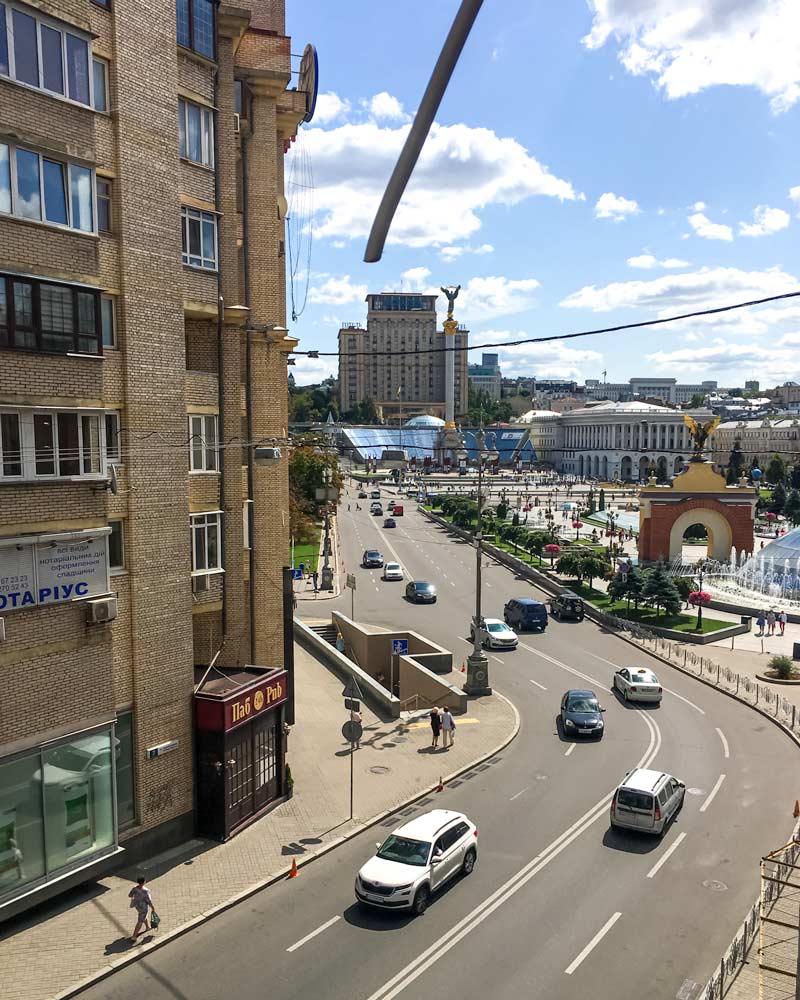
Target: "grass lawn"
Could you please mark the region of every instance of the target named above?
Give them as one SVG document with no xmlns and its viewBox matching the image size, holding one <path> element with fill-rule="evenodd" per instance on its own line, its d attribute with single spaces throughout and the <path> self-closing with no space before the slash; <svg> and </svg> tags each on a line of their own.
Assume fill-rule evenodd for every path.
<svg viewBox="0 0 800 1000">
<path fill-rule="evenodd" d="M 628 609 L 626 600 L 614 601 L 604 592 L 580 583 L 571 588 L 604 613 L 612 614 L 618 617 L 637 622 L 646 627 L 651 625 L 689 633 L 696 633 L 697 616 L 696 612 L 667 615 L 663 613 L 658 618 L 654 608 L 640 606 L 637 610 L 632 606 Z M 703 615 L 701 635 L 729 627 L 735 623 L 728 621 L 714 620 Z"/>
<path fill-rule="evenodd" d="M 303 563 L 307 571 L 313 573 L 317 568 L 319 549 L 319 537 L 322 530 L 322 525 L 318 523 L 315 527 L 315 538 L 314 542 L 296 544 L 294 548 L 294 568 L 299 567 L 300 563 Z"/>
</svg>

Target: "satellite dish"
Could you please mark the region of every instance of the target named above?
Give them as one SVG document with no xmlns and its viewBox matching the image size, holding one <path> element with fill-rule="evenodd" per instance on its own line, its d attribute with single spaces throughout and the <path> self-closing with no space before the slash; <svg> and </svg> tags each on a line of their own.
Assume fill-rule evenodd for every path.
<svg viewBox="0 0 800 1000">
<path fill-rule="evenodd" d="M 298 84 L 298 90 L 305 93 L 306 99 L 306 114 L 302 120 L 306 123 L 311 122 L 314 114 L 318 93 L 318 58 L 315 46 L 309 43 L 305 47 L 300 64 Z"/>
</svg>

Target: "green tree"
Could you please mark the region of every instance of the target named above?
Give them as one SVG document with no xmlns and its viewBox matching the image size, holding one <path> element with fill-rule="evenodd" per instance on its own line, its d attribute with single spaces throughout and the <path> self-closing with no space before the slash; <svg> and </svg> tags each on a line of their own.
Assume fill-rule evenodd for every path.
<svg viewBox="0 0 800 1000">
<path fill-rule="evenodd" d="M 575 578 L 580 583 L 583 578 L 583 566 L 581 557 L 575 550 L 568 550 L 560 555 L 556 564 L 556 569 L 558 573 Z"/>
<path fill-rule="evenodd" d="M 796 489 L 792 489 L 788 495 L 783 509 L 783 513 L 793 526 L 800 524 L 800 492 Z"/>
<path fill-rule="evenodd" d="M 532 558 L 533 554 L 537 555 L 540 567 L 542 564 L 542 556 L 545 546 L 550 543 L 550 536 L 546 532 L 539 530 L 529 532 L 526 547 Z"/>
<path fill-rule="evenodd" d="M 497 505 L 497 518 L 501 521 L 505 521 L 508 513 L 509 507 L 506 501 L 504 500 Z"/>
<path fill-rule="evenodd" d="M 512 525 L 515 527 L 519 525 L 519 513 L 515 510 L 514 514 L 512 516 Z"/>
<path fill-rule="evenodd" d="M 381 422 L 379 416 L 374 400 L 368 397 L 359 401 L 354 408 L 342 415 L 348 421 L 357 424 L 377 424 Z"/>
<path fill-rule="evenodd" d="M 800 463 L 796 463 L 793 467 L 790 474 L 790 483 L 792 488 L 796 490 L 800 490 Z"/>
<path fill-rule="evenodd" d="M 658 620 L 662 608 L 669 615 L 675 615 L 681 608 L 681 598 L 678 590 L 667 572 L 663 562 L 658 562 L 654 568 L 650 570 L 645 579 L 643 595 L 650 605 L 656 608 Z"/>
<path fill-rule="evenodd" d="M 595 500 L 595 494 L 593 488 L 590 488 L 587 498 L 588 507 L 587 510 L 587 515 L 591 515 L 595 513 L 596 509 Z"/>
<path fill-rule="evenodd" d="M 608 570 L 608 564 L 602 556 L 595 552 L 590 551 L 580 556 L 582 578 L 587 578 L 589 587 L 592 588 L 593 579 L 604 575 Z"/>
<path fill-rule="evenodd" d="M 682 576 L 673 578 L 673 582 L 683 602 L 687 601 L 689 594 L 697 590 L 697 582 L 691 577 Z"/>
<path fill-rule="evenodd" d="M 607 590 L 609 596 L 615 601 L 619 601 L 628 598 L 628 609 L 630 606 L 630 599 L 627 593 L 627 575 L 617 571 L 609 582 Z"/>
<path fill-rule="evenodd" d="M 782 457 L 776 453 L 770 460 L 765 471 L 765 476 L 768 482 L 774 485 L 785 484 L 787 477 L 787 471 L 786 464 Z"/>
<path fill-rule="evenodd" d="M 777 515 L 782 513 L 787 501 L 787 495 L 785 487 L 781 481 L 774 488 L 770 499 L 767 504 L 767 510 Z"/>
<path fill-rule="evenodd" d="M 289 510 L 290 530 L 297 540 L 309 540 L 309 534 L 313 535 L 313 517 L 317 509 L 316 490 L 325 485 L 324 476 L 326 468 L 331 470 L 331 486 L 339 490 L 343 488 L 344 481 L 336 455 L 322 452 L 305 445 L 291 449 L 289 457 L 289 480 L 290 502 Z"/>
<path fill-rule="evenodd" d="M 788 680 L 792 678 L 794 670 L 794 665 L 792 659 L 787 655 L 776 655 L 769 660 L 767 665 L 770 670 L 774 671 L 776 675 L 779 679 Z"/>
<path fill-rule="evenodd" d="M 474 424 L 500 422 L 507 422 L 511 419 L 513 412 L 511 405 L 506 399 L 495 400 L 486 390 L 477 389 L 470 383 L 468 391 L 468 397 L 467 418 L 469 422 Z"/>
</svg>

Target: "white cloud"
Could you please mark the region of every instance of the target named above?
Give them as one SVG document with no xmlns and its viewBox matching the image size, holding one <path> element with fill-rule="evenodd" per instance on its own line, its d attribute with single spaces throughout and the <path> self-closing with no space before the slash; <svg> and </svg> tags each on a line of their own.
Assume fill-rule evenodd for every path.
<svg viewBox="0 0 800 1000">
<path fill-rule="evenodd" d="M 785 210 L 764 205 L 759 205 L 754 210 L 753 214 L 755 222 L 751 224 L 739 222 L 739 231 L 741 236 L 758 237 L 775 233 L 789 226 L 791 216 Z"/>
<path fill-rule="evenodd" d="M 629 267 L 640 269 L 652 269 L 656 268 L 673 269 L 680 269 L 690 266 L 689 262 L 676 258 L 668 258 L 661 260 L 657 259 L 654 255 L 647 253 L 640 255 L 628 258 L 627 263 Z"/>
<path fill-rule="evenodd" d="M 588 0 L 593 16 L 592 30 L 582 41 L 588 49 L 599 49 L 613 36 L 619 47 L 619 60 L 630 74 L 652 76 L 668 98 L 674 99 L 698 93 L 709 87 L 720 85 L 753 86 L 769 97 L 773 113 L 785 111 L 800 99 L 800 4 L 795 0 L 695 0 L 678 5 L 672 0 Z"/>
<path fill-rule="evenodd" d="M 716 224 L 712 222 L 703 214 L 699 212 L 690 216 L 688 220 L 696 235 L 706 239 L 729 241 L 733 240 L 732 227 L 722 224 Z"/>
<path fill-rule="evenodd" d="M 402 272 L 401 278 L 404 288 L 407 284 L 412 291 L 423 291 L 431 274 L 431 270 L 423 266 L 418 266 Z"/>
<path fill-rule="evenodd" d="M 663 373 L 671 372 L 684 378 L 689 371 L 695 377 L 733 374 L 732 381 L 737 381 L 743 372 L 757 371 L 762 383 L 783 381 L 800 377 L 800 358 L 793 341 L 788 338 L 786 345 L 776 345 L 766 353 L 762 343 L 730 344 L 719 338 L 707 347 L 690 347 L 667 351 L 657 351 L 648 355 L 648 359 Z"/>
<path fill-rule="evenodd" d="M 639 214 L 640 210 L 637 202 L 614 194 L 610 191 L 602 194 L 596 203 L 594 213 L 596 218 L 607 218 L 617 222 L 621 221 L 631 215 Z"/>
<path fill-rule="evenodd" d="M 409 116 L 404 112 L 402 103 L 396 98 L 385 91 L 383 91 L 373 96 L 366 104 L 372 116 L 378 120 L 401 121 L 409 121 Z"/>
<path fill-rule="evenodd" d="M 476 247 L 467 245 L 451 246 L 442 247 L 439 252 L 441 257 L 448 262 L 452 262 L 465 254 L 486 255 L 494 252 L 494 246 L 490 244 L 486 243 Z"/>
<path fill-rule="evenodd" d="M 363 302 L 367 294 L 367 284 L 353 284 L 348 274 L 340 278 L 329 277 L 321 285 L 312 287 L 309 292 L 309 302 L 322 304 L 341 305 L 353 302 Z"/>
<path fill-rule="evenodd" d="M 478 321 L 525 311 L 533 305 L 534 301 L 532 293 L 541 285 L 535 278 L 516 280 L 502 276 L 472 277 L 462 289 L 456 304 L 455 314 L 457 318 Z"/>
<path fill-rule="evenodd" d="M 447 126 L 434 124 L 390 231 L 389 242 L 416 247 L 435 245 L 452 246 L 478 232 L 482 224 L 479 213 L 489 205 L 511 206 L 535 195 L 575 201 L 578 196 L 570 183 L 554 175 L 513 138 L 498 137 L 492 130 L 459 124 Z M 353 240 L 368 234 L 377 205 L 408 131 L 409 125 L 380 127 L 374 120 L 361 123 L 346 123 L 330 130 L 316 128 L 306 131 L 304 146 L 314 165 L 316 236 Z"/>
<path fill-rule="evenodd" d="M 798 209 L 798 217 L 800 217 L 800 185 L 790 188 L 789 193 L 789 197 L 795 204 Z"/>
<path fill-rule="evenodd" d="M 497 348 L 501 368 L 504 376 L 513 377 L 520 375 L 547 378 L 581 379 L 600 369 L 603 361 L 603 355 L 593 350 L 569 347 L 562 340 L 544 343 L 522 344 L 517 346 Z M 501 342 L 521 339 L 530 335 L 523 331 L 491 330 L 475 334 L 481 343 Z"/>
<path fill-rule="evenodd" d="M 314 113 L 313 124 L 318 126 L 327 124 L 335 120 L 348 114 L 351 109 L 350 102 L 341 98 L 335 92 L 326 92 L 318 95 Z"/>
<path fill-rule="evenodd" d="M 693 211 L 698 212 L 703 212 L 707 207 L 705 203 L 700 201 L 694 203 L 693 207 Z"/>
<path fill-rule="evenodd" d="M 309 358 L 305 356 L 297 356 L 295 360 L 295 365 L 289 368 L 289 372 L 294 375 L 295 383 L 299 386 L 317 384 L 332 375 L 336 376 L 338 372 L 338 362 L 336 357 L 327 357 L 316 359 Z"/>
<path fill-rule="evenodd" d="M 621 308 L 639 308 L 663 316 L 671 313 L 712 307 L 794 291 L 799 285 L 795 277 L 776 268 L 748 272 L 732 267 L 704 268 L 698 271 L 682 274 L 670 274 L 648 281 L 638 280 L 612 283 L 603 287 L 585 286 L 560 302 L 561 307 L 589 309 L 596 312 L 605 312 Z"/>
</svg>

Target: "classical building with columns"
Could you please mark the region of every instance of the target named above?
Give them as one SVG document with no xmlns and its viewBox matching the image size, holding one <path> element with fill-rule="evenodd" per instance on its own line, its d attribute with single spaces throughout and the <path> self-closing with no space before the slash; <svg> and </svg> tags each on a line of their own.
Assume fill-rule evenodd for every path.
<svg viewBox="0 0 800 1000">
<path fill-rule="evenodd" d="M 692 449 L 688 429 L 684 422 L 684 413 L 689 412 L 698 419 L 707 419 L 712 415 L 706 411 L 679 411 L 655 405 L 633 401 L 620 403 L 602 403 L 563 413 L 559 419 L 559 456 L 555 467 L 566 473 L 609 480 L 645 481 L 652 465 L 660 479 L 668 479 L 680 472 L 690 456 Z"/>
</svg>

